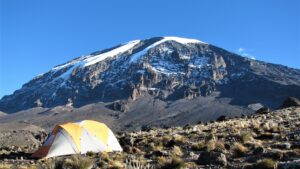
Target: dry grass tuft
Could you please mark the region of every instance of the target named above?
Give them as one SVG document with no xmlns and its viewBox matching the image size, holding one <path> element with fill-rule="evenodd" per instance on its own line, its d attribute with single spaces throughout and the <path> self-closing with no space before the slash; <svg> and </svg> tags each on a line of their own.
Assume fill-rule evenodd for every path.
<svg viewBox="0 0 300 169">
<path fill-rule="evenodd" d="M 64 168 L 73 169 L 89 169 L 93 166 L 94 162 L 94 160 L 90 159 L 90 158 L 79 155 L 73 155 L 70 159 L 69 161 L 64 163 Z"/>
<path fill-rule="evenodd" d="M 245 132 L 241 134 L 241 139 L 243 143 L 246 143 L 252 140 L 253 140 L 252 134 L 249 132 Z"/>
<path fill-rule="evenodd" d="M 158 160 L 158 164 L 159 162 L 160 169 L 181 169 L 185 168 L 185 164 L 183 160 L 182 159 L 178 157 L 174 157 L 171 159 L 167 159 L 164 157 L 159 157 Z"/>
<path fill-rule="evenodd" d="M 207 151 L 214 151 L 212 150 L 220 151 L 224 151 L 225 149 L 224 143 L 222 141 L 216 140 L 210 140 L 206 145 Z"/>
<path fill-rule="evenodd" d="M 239 157 L 245 156 L 247 154 L 248 150 L 249 149 L 240 143 L 236 143 L 238 142 L 234 143 L 232 150 L 232 151 L 234 155 L 234 156 Z"/>
<path fill-rule="evenodd" d="M 192 150 L 196 151 L 200 151 L 204 149 L 205 147 L 205 142 L 201 141 L 201 142 L 196 143 L 192 145 Z"/>
<path fill-rule="evenodd" d="M 118 161 L 111 161 L 108 168 L 111 169 L 123 169 L 124 168 L 124 164 L 122 162 Z"/>
<path fill-rule="evenodd" d="M 183 157 L 183 153 L 180 147 L 176 146 L 174 146 L 172 150 L 173 155 L 181 157 L 182 155 Z"/>
</svg>

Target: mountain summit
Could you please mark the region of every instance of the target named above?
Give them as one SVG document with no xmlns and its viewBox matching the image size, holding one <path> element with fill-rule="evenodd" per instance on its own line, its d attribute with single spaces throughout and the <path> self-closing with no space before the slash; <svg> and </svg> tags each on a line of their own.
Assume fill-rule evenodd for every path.
<svg viewBox="0 0 300 169">
<path fill-rule="evenodd" d="M 291 68 L 285 66 L 268 63 L 243 57 L 210 44 L 198 40 L 175 37 L 156 37 L 144 40 L 134 40 L 117 46 L 80 57 L 63 64 L 56 66 L 47 72 L 34 78 L 11 95 L 3 97 L 0 101 L 0 112 L 12 113 L 37 107 L 52 108 L 65 105 L 76 108 L 95 103 L 103 104 L 105 108 L 117 112 L 151 112 L 158 111 L 166 118 L 170 116 L 174 117 L 188 116 L 196 113 L 200 120 L 210 119 L 219 115 L 231 112 L 240 112 L 232 114 L 237 115 L 242 112 L 251 112 L 259 107 L 264 106 L 275 108 L 288 96 L 300 97 L 300 70 Z M 203 111 L 207 111 L 205 117 Z"/>
</svg>

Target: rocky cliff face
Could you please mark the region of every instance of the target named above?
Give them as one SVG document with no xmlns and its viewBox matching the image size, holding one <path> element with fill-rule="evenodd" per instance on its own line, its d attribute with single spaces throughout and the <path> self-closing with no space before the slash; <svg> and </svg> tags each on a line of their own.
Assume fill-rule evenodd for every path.
<svg viewBox="0 0 300 169">
<path fill-rule="evenodd" d="M 22 86 L 22 88 L 16 91 L 11 95 L 3 97 L 0 101 L 0 111 L 11 113 L 22 110 L 35 107 L 54 107 L 60 105 L 67 105 L 77 107 L 96 102 L 103 102 L 112 103 L 108 108 L 118 111 L 130 111 L 126 104 L 131 103 L 146 96 L 150 96 L 156 99 L 169 103 L 181 99 L 186 99 L 190 100 L 199 97 L 206 97 L 219 92 L 218 98 L 231 98 L 231 104 L 247 107 L 247 105 L 258 102 L 271 107 L 275 107 L 288 96 L 300 97 L 300 70 L 249 59 L 235 54 L 214 46 L 197 40 L 174 37 L 158 37 L 149 39 L 131 41 L 106 50 L 92 53 L 89 55 L 77 58 L 64 64 L 57 66 L 45 73 L 36 77 Z"/>
</svg>

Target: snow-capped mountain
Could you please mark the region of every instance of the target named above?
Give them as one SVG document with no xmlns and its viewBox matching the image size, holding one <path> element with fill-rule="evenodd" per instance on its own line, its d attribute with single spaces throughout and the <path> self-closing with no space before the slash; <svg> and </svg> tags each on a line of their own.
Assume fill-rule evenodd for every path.
<svg viewBox="0 0 300 169">
<path fill-rule="evenodd" d="M 244 111 L 254 104 L 259 104 L 275 108 L 288 96 L 300 97 L 300 70 L 263 62 L 243 57 L 199 40 L 174 37 L 156 37 L 144 40 L 135 40 L 107 49 L 86 55 L 57 66 L 45 73 L 34 78 L 11 95 L 3 97 L 0 101 L 0 111 L 11 113 L 36 107 L 52 108 L 57 106 L 66 105 L 77 108 L 93 103 L 103 103 L 109 110 L 127 112 L 136 111 L 137 103 L 146 98 L 158 101 L 164 104 L 158 111 L 164 112 L 177 102 L 185 102 L 184 106 L 188 106 L 183 111 L 191 112 L 198 111 L 193 105 L 215 107 L 217 101 L 238 107 L 240 111 Z M 203 103 L 196 100 L 209 98 L 213 100 L 214 104 Z M 225 112 L 222 110 L 214 110 L 214 112 Z"/>
</svg>

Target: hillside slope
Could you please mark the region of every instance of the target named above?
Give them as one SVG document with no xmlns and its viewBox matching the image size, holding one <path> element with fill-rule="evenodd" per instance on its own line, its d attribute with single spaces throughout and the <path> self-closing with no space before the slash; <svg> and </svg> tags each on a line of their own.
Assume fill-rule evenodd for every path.
<svg viewBox="0 0 300 169">
<path fill-rule="evenodd" d="M 300 107 L 290 107 L 278 110 L 271 112 L 263 112 L 248 117 L 229 119 L 223 121 L 211 123 L 161 129 L 157 128 L 149 128 L 143 131 L 131 132 L 117 132 L 118 138 L 125 152 L 103 153 L 88 153 L 88 155 L 80 157 L 81 161 L 86 158 L 95 160 L 91 164 L 96 168 L 108 169 L 115 168 L 122 168 L 137 165 L 141 167 L 157 169 L 175 168 L 179 169 L 218 168 L 228 168 L 237 169 L 244 168 L 251 169 L 296 168 L 300 168 L 300 132 L 299 128 L 300 124 Z M 41 160 L 27 159 L 33 151 L 38 148 L 35 138 L 31 143 L 26 142 L 22 145 L 12 146 L 16 140 L 10 140 L 11 146 L 4 146 L 0 147 L 0 166 L 10 168 L 14 166 L 18 168 L 33 168 L 45 165 L 54 162 L 51 160 Z M 68 156 L 55 159 L 58 161 L 61 160 L 64 165 L 69 165 L 74 159 Z M 2 137 L 0 134 L 0 141 L 4 139 L 9 140 L 9 137 Z M 27 136 L 32 134 L 26 132 L 26 126 L 23 133 Z M 17 129 L 14 133 L 18 134 L 23 129 Z M 10 130 L 11 134 L 14 131 Z"/>
</svg>

